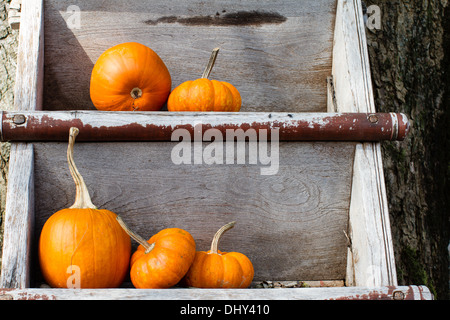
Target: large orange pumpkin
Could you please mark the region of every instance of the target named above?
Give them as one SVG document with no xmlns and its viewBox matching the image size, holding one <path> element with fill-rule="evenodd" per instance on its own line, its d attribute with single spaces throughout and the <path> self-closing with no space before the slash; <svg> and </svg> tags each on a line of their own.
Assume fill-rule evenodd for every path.
<svg viewBox="0 0 450 320">
<path fill-rule="evenodd" d="M 131 264 L 130 277 L 133 284 L 136 288 L 156 289 L 157 288 L 169 288 L 177 284 L 184 276 L 188 270 L 194 259 L 196 250 L 196 245 L 194 240 L 190 233 L 180 228 L 170 228 L 164 229 L 153 236 L 147 241 L 132 231 L 124 222 L 119 215 L 117 219 L 126 232 L 135 240 L 140 244 L 131 258 Z"/>
<path fill-rule="evenodd" d="M 221 252 L 218 248 L 219 241 L 224 232 L 233 228 L 235 221 L 227 224 L 218 230 L 214 237 L 209 251 L 197 251 L 193 262 L 183 281 L 187 286 L 201 288 L 245 288 L 249 287 L 253 279 L 254 273 L 253 265 L 248 257 L 241 253 L 237 252 Z"/>
<path fill-rule="evenodd" d="M 204 112 L 208 111 L 223 112 L 236 112 L 240 111 L 241 105 L 241 97 L 239 91 L 231 84 L 227 82 L 208 79 L 210 73 L 219 50 L 217 47 L 213 52 L 206 68 L 201 78 L 184 82 L 175 88 L 170 94 L 167 103 L 168 111 L 193 111 Z"/>
<path fill-rule="evenodd" d="M 90 93 L 91 99 L 94 105 L 98 110 L 113 111 L 156 111 L 160 110 L 167 100 L 171 89 L 171 76 L 166 66 L 163 61 L 153 50 L 146 46 L 135 42 L 129 42 L 114 46 L 105 51 L 98 59 L 95 64 L 92 72 L 90 84 Z"/>
<path fill-rule="evenodd" d="M 92 202 L 85 183 L 77 169 L 73 160 L 73 150 L 75 138 L 78 133 L 78 128 L 71 128 L 67 153 L 69 168 L 76 185 L 76 196 L 75 203 L 69 208 L 63 209 L 53 214 L 45 223 L 41 232 L 39 243 L 39 260 L 42 274 L 47 283 L 52 287 L 65 288 L 108 288 L 117 287 L 123 282 L 128 270 L 131 251 L 131 239 L 116 221 L 116 214 L 108 210 L 98 209 Z"/>
</svg>

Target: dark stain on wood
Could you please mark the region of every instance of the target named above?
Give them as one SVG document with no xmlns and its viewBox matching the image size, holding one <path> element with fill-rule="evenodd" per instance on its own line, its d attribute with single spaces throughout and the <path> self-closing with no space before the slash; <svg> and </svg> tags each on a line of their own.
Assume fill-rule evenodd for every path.
<svg viewBox="0 0 450 320">
<path fill-rule="evenodd" d="M 198 16 L 188 17 L 166 16 L 153 20 L 149 20 L 143 21 L 149 25 L 156 25 L 160 23 L 178 23 L 190 26 L 259 26 L 265 24 L 279 24 L 284 22 L 288 19 L 277 12 L 253 11 L 239 11 L 237 12 L 221 14 L 218 12 L 212 16 Z"/>
</svg>

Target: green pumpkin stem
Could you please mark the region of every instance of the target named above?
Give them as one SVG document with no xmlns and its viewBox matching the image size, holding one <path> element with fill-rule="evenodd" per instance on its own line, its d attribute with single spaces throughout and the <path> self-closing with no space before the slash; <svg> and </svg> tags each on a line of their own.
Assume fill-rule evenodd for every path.
<svg viewBox="0 0 450 320">
<path fill-rule="evenodd" d="M 75 164 L 73 156 L 74 154 L 74 146 L 76 137 L 79 133 L 79 129 L 75 127 L 70 128 L 68 148 L 67 151 L 67 158 L 70 172 L 76 186 L 76 191 L 75 202 L 70 208 L 82 209 L 89 208 L 94 209 L 98 209 L 92 202 L 86 185 L 83 178 L 79 172 Z"/>
<path fill-rule="evenodd" d="M 154 247 L 155 243 L 150 244 L 143 238 L 142 237 L 131 230 L 119 215 L 117 215 L 116 220 L 117 220 L 119 224 L 129 236 L 137 242 L 144 247 L 145 251 L 146 254 L 150 252 Z"/>
<path fill-rule="evenodd" d="M 212 52 L 208 63 L 203 73 L 202 78 L 208 78 L 211 72 L 218 54 L 220 48 L 215 48 Z"/>
<path fill-rule="evenodd" d="M 233 221 L 229 223 L 220 228 L 216 233 L 212 241 L 211 246 L 210 253 L 217 254 L 218 254 L 218 245 L 221 238 L 224 233 L 229 230 L 233 228 L 236 222 L 234 221 Z"/>
</svg>

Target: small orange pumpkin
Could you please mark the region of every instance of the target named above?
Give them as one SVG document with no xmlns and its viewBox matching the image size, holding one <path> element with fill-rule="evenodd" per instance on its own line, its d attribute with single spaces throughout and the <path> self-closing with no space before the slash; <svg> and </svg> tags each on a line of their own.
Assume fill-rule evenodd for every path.
<svg viewBox="0 0 450 320">
<path fill-rule="evenodd" d="M 75 138 L 79 132 L 77 128 L 71 128 L 67 153 L 69 168 L 76 185 L 76 196 L 75 203 L 69 208 L 63 209 L 55 213 L 46 221 L 40 234 L 39 247 L 39 261 L 43 277 L 51 287 L 66 288 L 110 288 L 117 287 L 123 282 L 128 270 L 131 251 L 131 239 L 122 229 L 116 220 L 116 214 L 108 210 L 101 210 L 92 204 L 86 185 L 73 160 L 73 150 Z"/>
<path fill-rule="evenodd" d="M 170 94 L 167 103 L 168 111 L 194 111 L 203 112 L 207 111 L 224 112 L 236 112 L 240 111 L 241 105 L 241 97 L 239 92 L 231 83 L 208 79 L 218 53 L 219 48 L 216 48 L 212 53 L 208 64 L 201 78 L 184 82 L 175 88 Z"/>
<path fill-rule="evenodd" d="M 222 252 L 218 250 L 218 243 L 221 237 L 226 231 L 232 229 L 236 222 L 231 222 L 218 230 L 213 239 L 210 250 L 206 252 L 202 251 L 197 251 L 193 262 L 189 270 L 183 280 L 187 286 L 201 288 L 245 288 L 249 287 L 253 279 L 254 273 L 253 265 L 248 257 L 241 253 L 237 252 Z"/>
<path fill-rule="evenodd" d="M 159 111 L 166 102 L 171 90 L 171 76 L 166 66 L 163 61 L 153 50 L 146 46 L 135 42 L 129 42 L 114 46 L 105 51 L 98 59 L 95 64 L 92 73 L 90 83 L 90 96 L 94 105 L 98 110 L 109 111 Z"/>
<path fill-rule="evenodd" d="M 194 240 L 190 233 L 180 228 L 172 228 L 164 229 L 153 236 L 147 241 L 132 231 L 124 222 L 119 215 L 117 219 L 122 228 L 135 240 L 140 244 L 134 253 L 131 258 L 131 264 L 130 277 L 133 284 L 136 288 L 156 289 L 157 288 L 169 288 L 177 284 L 184 276 L 188 270 L 194 259 L 196 250 L 196 245 Z"/>
</svg>

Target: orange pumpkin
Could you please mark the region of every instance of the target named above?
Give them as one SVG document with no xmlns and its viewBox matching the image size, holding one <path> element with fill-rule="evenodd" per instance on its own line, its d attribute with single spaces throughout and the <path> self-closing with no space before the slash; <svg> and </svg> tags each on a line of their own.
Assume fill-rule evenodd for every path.
<svg viewBox="0 0 450 320">
<path fill-rule="evenodd" d="M 90 83 L 90 93 L 91 99 L 94 105 L 98 110 L 111 111 L 159 111 L 166 102 L 171 90 L 171 76 L 166 66 L 160 57 L 151 49 L 144 45 L 134 42 L 129 42 L 114 46 L 105 51 L 98 59 L 95 64 L 92 73 Z"/>
<path fill-rule="evenodd" d="M 201 288 L 245 288 L 249 287 L 253 279 L 254 273 L 253 265 L 248 257 L 241 253 L 237 252 L 222 252 L 218 250 L 218 243 L 223 233 L 234 227 L 235 222 L 231 222 L 218 230 L 213 239 L 210 250 L 206 252 L 202 251 L 198 251 L 192 264 L 183 281 L 187 286 Z"/>
<path fill-rule="evenodd" d="M 212 54 L 209 62 L 203 74 L 202 78 L 185 82 L 176 87 L 171 93 L 167 102 L 168 111 L 193 111 L 204 112 L 208 111 L 223 112 L 236 112 L 240 111 L 241 105 L 241 97 L 239 92 L 231 83 L 214 80 L 209 80 L 208 77 L 211 71 L 218 53 L 219 48 L 215 48 Z"/>
<path fill-rule="evenodd" d="M 78 133 L 78 128 L 71 128 L 67 153 L 69 168 L 76 185 L 76 196 L 75 203 L 69 208 L 63 209 L 55 213 L 46 221 L 40 234 L 39 247 L 39 261 L 43 277 L 50 286 L 61 288 L 108 288 L 117 287 L 123 282 L 128 270 L 131 251 L 131 239 L 122 229 L 116 220 L 116 214 L 110 211 L 98 209 L 92 202 L 85 183 L 73 160 L 73 150 L 75 139 Z"/>
<path fill-rule="evenodd" d="M 140 244 L 134 253 L 131 258 L 131 264 L 130 277 L 133 284 L 136 288 L 145 288 L 149 289 L 164 288 L 169 288 L 177 284 L 184 276 L 188 270 L 195 256 L 196 245 L 194 240 L 190 233 L 182 229 L 176 228 L 170 228 L 162 230 L 153 236 L 147 241 L 132 231 L 124 222 L 119 215 L 117 218 L 120 224 L 129 235 Z"/>
</svg>

